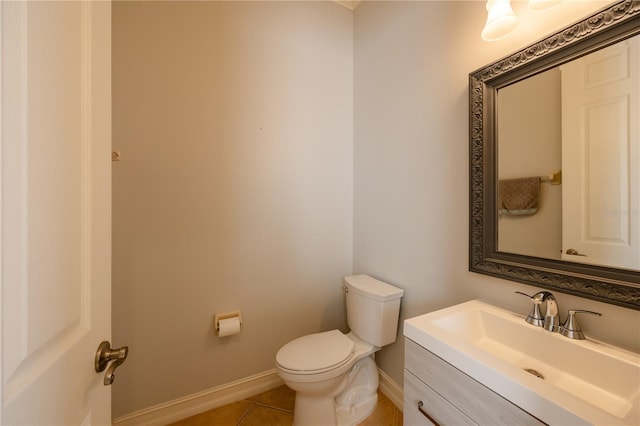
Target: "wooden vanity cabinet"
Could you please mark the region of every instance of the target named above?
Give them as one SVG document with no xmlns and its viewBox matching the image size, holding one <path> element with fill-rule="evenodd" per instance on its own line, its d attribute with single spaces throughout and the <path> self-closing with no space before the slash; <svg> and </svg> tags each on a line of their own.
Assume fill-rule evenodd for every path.
<svg viewBox="0 0 640 426">
<path fill-rule="evenodd" d="M 404 426 L 435 425 L 447 426 L 456 425 L 544 425 L 544 423 L 451 365 L 445 361 L 409 339 L 405 338 L 404 403 Z"/>
</svg>

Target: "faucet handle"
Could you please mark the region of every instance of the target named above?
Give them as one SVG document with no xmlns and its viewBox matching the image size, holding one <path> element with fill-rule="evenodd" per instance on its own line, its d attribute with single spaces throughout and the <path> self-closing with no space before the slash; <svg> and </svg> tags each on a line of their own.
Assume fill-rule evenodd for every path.
<svg viewBox="0 0 640 426">
<path fill-rule="evenodd" d="M 597 312 L 586 310 L 569 310 L 567 320 L 559 327 L 559 333 L 564 336 L 572 339 L 583 340 L 585 339 L 585 337 L 579 326 L 575 317 L 576 314 L 581 313 L 585 313 L 594 315 L 598 316 L 602 316 L 602 314 Z"/>
<path fill-rule="evenodd" d="M 542 303 L 546 292 L 539 292 L 531 296 L 525 293 L 519 291 L 515 291 L 515 293 L 525 296 L 530 299 L 533 304 L 530 312 L 526 318 L 526 322 L 533 325 L 542 327 L 544 324 L 544 318 L 540 310 L 540 306 Z"/>
</svg>

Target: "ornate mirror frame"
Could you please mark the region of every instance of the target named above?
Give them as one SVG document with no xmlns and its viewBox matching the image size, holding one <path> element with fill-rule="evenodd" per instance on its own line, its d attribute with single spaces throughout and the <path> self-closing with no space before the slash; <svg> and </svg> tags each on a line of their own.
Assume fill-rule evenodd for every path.
<svg viewBox="0 0 640 426">
<path fill-rule="evenodd" d="M 609 6 L 585 19 L 508 56 L 471 73 L 469 77 L 470 115 L 470 237 L 469 270 L 475 272 L 541 287 L 630 308 L 640 310 L 640 271 L 626 270 L 502 252 L 497 251 L 497 171 L 496 104 L 498 89 L 624 39 L 640 33 L 640 1 L 627 0 Z"/>
</svg>

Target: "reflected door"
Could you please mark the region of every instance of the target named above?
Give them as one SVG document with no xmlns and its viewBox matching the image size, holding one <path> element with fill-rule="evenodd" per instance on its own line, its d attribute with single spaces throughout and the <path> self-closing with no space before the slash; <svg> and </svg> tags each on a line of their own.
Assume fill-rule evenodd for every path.
<svg viewBox="0 0 640 426">
<path fill-rule="evenodd" d="M 639 222 L 640 178 L 639 174 L 640 158 L 639 150 L 640 116 L 640 78 L 638 36 L 561 66 L 562 68 L 562 125 L 563 209 L 562 230 L 563 260 L 635 269 L 640 269 L 640 233 Z"/>
<path fill-rule="evenodd" d="M 2 294 L 1 423 L 39 425 L 110 424 L 110 388 L 102 384 L 103 376 L 94 372 L 94 359 L 99 343 L 110 338 L 110 6 L 107 2 L 4 2 L 0 3 L 2 48 L 1 65 L 2 162 L 0 168 L 1 190 Z"/>
</svg>

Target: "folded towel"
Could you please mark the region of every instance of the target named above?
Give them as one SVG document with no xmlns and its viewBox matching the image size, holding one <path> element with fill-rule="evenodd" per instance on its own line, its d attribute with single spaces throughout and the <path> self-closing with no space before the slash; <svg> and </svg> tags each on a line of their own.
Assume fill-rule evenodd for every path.
<svg viewBox="0 0 640 426">
<path fill-rule="evenodd" d="M 508 215 L 531 215 L 536 213 L 538 209 L 539 195 L 540 177 L 531 177 L 529 178 L 522 178 L 502 180 L 498 181 L 498 188 L 499 192 L 498 199 L 498 210 L 499 214 Z"/>
</svg>

